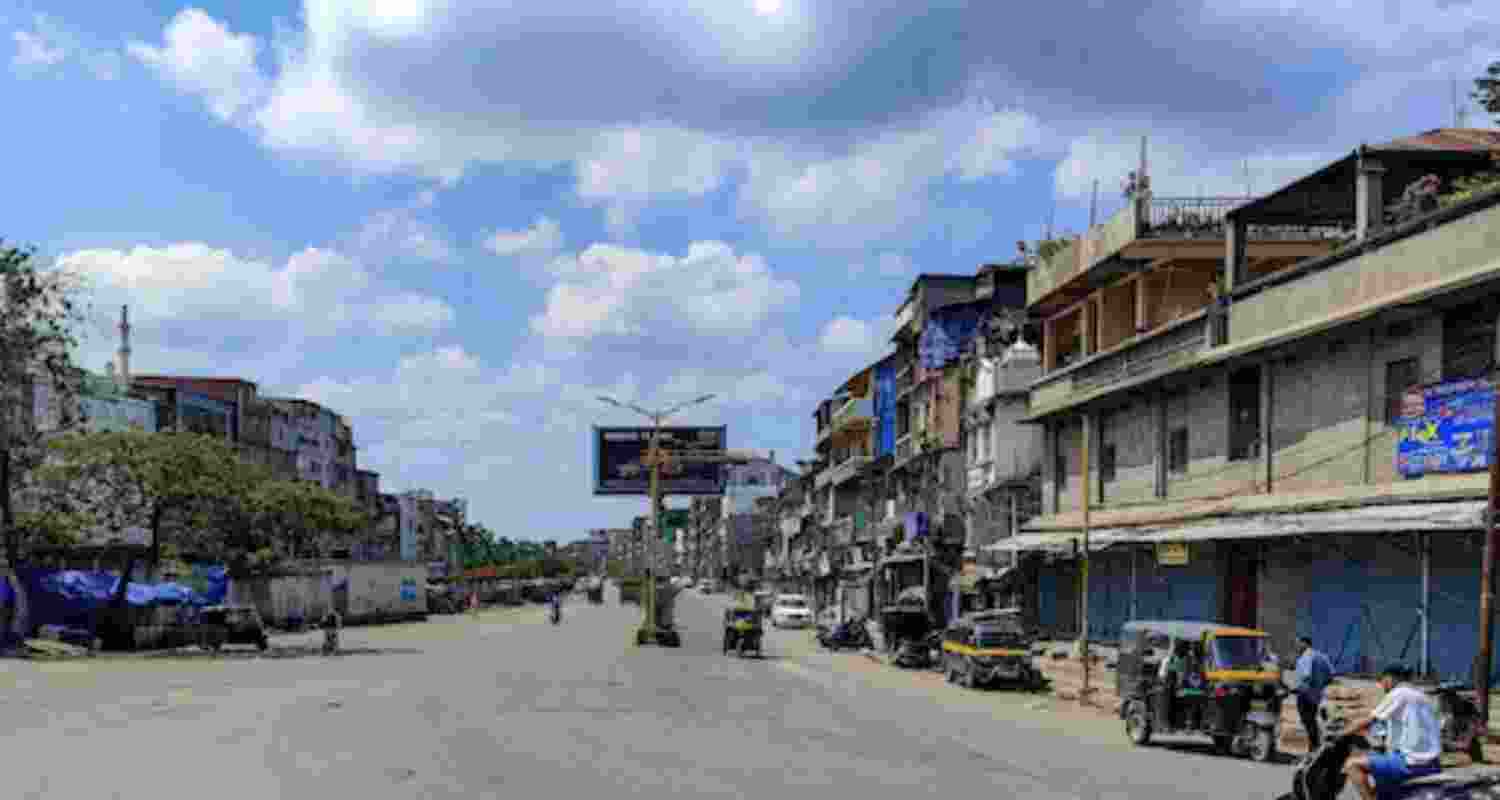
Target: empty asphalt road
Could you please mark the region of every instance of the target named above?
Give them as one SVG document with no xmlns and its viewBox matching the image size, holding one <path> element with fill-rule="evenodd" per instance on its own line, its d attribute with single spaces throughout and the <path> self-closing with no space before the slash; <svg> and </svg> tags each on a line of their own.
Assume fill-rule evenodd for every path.
<svg viewBox="0 0 1500 800">
<path fill-rule="evenodd" d="M 89 660 L 57 663 L 0 662 L 0 781 L 13 798 L 308 798 L 312 797 L 417 798 L 669 796 L 909 798 L 914 796 L 1064 798 L 1271 798 L 1286 790 L 1291 770 L 1209 755 L 1205 749 L 1130 748 L 1116 723 L 1043 706 L 1034 698 L 967 691 L 876 666 L 859 656 L 814 653 L 807 631 L 774 631 L 764 660 L 727 658 L 718 652 L 718 616 L 725 600 L 693 594 L 680 603 L 685 645 L 676 651 L 632 646 L 636 608 L 571 601 L 562 626 L 550 626 L 538 607 L 432 619 L 429 623 L 345 631 L 350 654 L 332 658 L 317 656 L 313 637 L 281 639 L 270 657 L 244 655 Z"/>
</svg>

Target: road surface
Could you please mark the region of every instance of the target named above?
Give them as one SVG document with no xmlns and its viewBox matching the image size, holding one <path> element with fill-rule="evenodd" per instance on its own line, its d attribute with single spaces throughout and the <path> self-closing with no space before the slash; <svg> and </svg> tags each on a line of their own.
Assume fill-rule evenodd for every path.
<svg viewBox="0 0 1500 800">
<path fill-rule="evenodd" d="M 861 656 L 815 653 L 807 631 L 770 631 L 765 660 L 727 658 L 718 652 L 718 617 L 726 600 L 692 594 L 680 603 L 685 646 L 676 650 L 632 646 L 637 608 L 570 602 L 562 626 L 550 626 L 542 608 L 488 611 L 479 616 L 436 617 L 424 624 L 346 630 L 349 654 L 329 659 L 316 654 L 316 635 L 279 638 L 270 658 L 247 653 L 224 656 L 108 658 L 71 662 L 0 662 L 0 776 L 7 798 L 309 798 L 313 797 L 416 798 L 670 796 L 784 798 L 827 796 L 858 798 L 964 797 L 1085 798 L 1271 798 L 1287 790 L 1291 769 L 1209 755 L 1206 747 L 1133 749 L 1113 720 L 1081 716 L 1033 697 L 967 691 L 875 665 Z"/>
</svg>

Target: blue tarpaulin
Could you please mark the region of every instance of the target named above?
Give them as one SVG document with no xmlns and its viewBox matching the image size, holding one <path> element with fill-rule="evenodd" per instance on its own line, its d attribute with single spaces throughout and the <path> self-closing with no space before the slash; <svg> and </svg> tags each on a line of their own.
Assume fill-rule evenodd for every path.
<svg viewBox="0 0 1500 800">
<path fill-rule="evenodd" d="M 5 607 L 14 605 L 14 592 L 7 577 L 0 576 L 0 607 Z"/>
<path fill-rule="evenodd" d="M 17 577 L 26 592 L 30 621 L 33 626 L 49 625 L 93 629 L 93 612 L 108 606 L 118 586 L 119 576 L 116 572 L 24 568 L 17 571 Z M 166 581 L 153 584 L 130 582 L 126 590 L 126 603 L 131 606 L 141 607 L 159 604 L 190 606 L 203 606 L 223 603 L 227 595 L 228 580 L 225 568 L 216 567 L 197 567 L 183 582 Z"/>
<path fill-rule="evenodd" d="M 1425 474 L 1468 472 L 1487 470 L 1494 447 L 1494 389 L 1487 380 L 1459 380 L 1441 383 L 1415 390 L 1404 397 L 1396 457 L 1397 471 L 1406 478 L 1419 477 Z"/>
<path fill-rule="evenodd" d="M 925 369 L 939 369 L 959 357 L 974 334 L 981 316 L 981 307 L 978 303 L 934 309 L 931 313 L 927 324 L 923 329 L 918 346 L 918 354 Z"/>
</svg>

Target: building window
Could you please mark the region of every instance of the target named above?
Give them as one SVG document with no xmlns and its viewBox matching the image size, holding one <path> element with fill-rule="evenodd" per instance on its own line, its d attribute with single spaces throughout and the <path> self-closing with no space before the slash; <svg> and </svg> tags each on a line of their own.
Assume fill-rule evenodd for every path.
<svg viewBox="0 0 1500 800">
<path fill-rule="evenodd" d="M 1261 434 L 1260 407 L 1261 373 L 1259 366 L 1240 369 L 1231 374 L 1229 406 L 1231 419 L 1230 425 L 1229 461 L 1253 459 L 1259 456 Z"/>
<path fill-rule="evenodd" d="M 1065 448 L 1066 440 L 1060 427 L 1055 437 L 1055 457 L 1054 461 L 1055 481 L 1058 491 L 1063 491 L 1067 489 L 1068 481 L 1068 463 L 1067 454 Z"/>
<path fill-rule="evenodd" d="M 1116 444 L 1110 443 L 1102 446 L 1100 454 L 1099 473 L 1101 483 L 1113 482 L 1116 478 Z"/>
<path fill-rule="evenodd" d="M 1468 304 L 1445 313 L 1443 320 L 1443 380 L 1486 376 L 1494 364 L 1497 312 L 1500 312 L 1500 299 L 1491 298 Z"/>
<path fill-rule="evenodd" d="M 1387 425 L 1396 425 L 1402 416 L 1403 396 L 1408 389 L 1421 383 L 1420 374 L 1420 362 L 1418 358 L 1406 358 L 1387 363 L 1385 385 L 1386 398 L 1385 421 Z"/>
<path fill-rule="evenodd" d="M 1175 474 L 1186 474 L 1188 466 L 1188 427 L 1179 427 L 1170 432 L 1168 447 L 1168 471 Z"/>
</svg>

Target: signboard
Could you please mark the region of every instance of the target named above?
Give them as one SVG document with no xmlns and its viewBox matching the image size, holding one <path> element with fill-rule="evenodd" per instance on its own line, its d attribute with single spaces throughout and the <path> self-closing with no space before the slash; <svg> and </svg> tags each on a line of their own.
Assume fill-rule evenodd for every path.
<svg viewBox="0 0 1500 800">
<path fill-rule="evenodd" d="M 1441 383 L 1408 392 L 1403 398 L 1396 457 L 1396 469 L 1404 477 L 1413 478 L 1428 474 L 1474 472 L 1488 469 L 1494 446 L 1494 388 L 1489 381 L 1466 379 Z"/>
<path fill-rule="evenodd" d="M 668 509 L 662 514 L 663 540 L 669 544 L 675 542 L 681 533 L 688 529 L 691 519 L 689 509 Z"/>
<path fill-rule="evenodd" d="M 1187 542 L 1161 542 L 1156 544 L 1156 550 L 1157 562 L 1159 566 L 1186 566 L 1190 560 L 1190 550 Z"/>
<path fill-rule="evenodd" d="M 653 428 L 605 428 L 596 426 L 593 430 L 593 455 L 594 495 L 628 495 L 649 496 L 651 469 L 643 463 L 652 434 Z M 662 470 L 660 491 L 662 495 L 722 495 L 725 486 L 723 465 L 711 463 L 678 463 Z M 682 451 L 720 451 L 726 447 L 726 426 L 712 427 L 664 427 L 660 429 L 660 444 L 664 449 Z"/>
<path fill-rule="evenodd" d="M 400 585 L 400 599 L 404 602 L 411 602 L 417 600 L 417 587 L 415 579 L 411 578 L 402 578 Z"/>
</svg>

